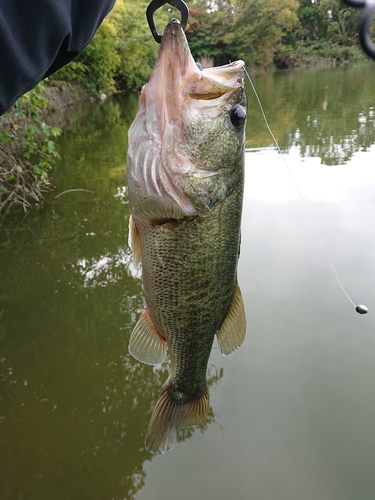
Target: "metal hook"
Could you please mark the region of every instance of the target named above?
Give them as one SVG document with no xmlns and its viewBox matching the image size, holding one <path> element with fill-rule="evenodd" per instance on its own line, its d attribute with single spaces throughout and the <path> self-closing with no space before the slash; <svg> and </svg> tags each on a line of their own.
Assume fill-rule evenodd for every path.
<svg viewBox="0 0 375 500">
<path fill-rule="evenodd" d="M 364 14 L 361 26 L 360 37 L 361 44 L 364 51 L 371 58 L 375 59 L 375 44 L 371 38 L 370 34 L 370 30 L 375 14 L 375 3 L 367 1 L 366 5 L 364 9 Z"/>
<path fill-rule="evenodd" d="M 364 8 L 364 14 L 360 26 L 360 41 L 363 51 L 371 58 L 375 59 L 375 44 L 372 40 L 370 34 L 370 28 L 375 16 L 375 4 L 374 0 L 344 0 L 345 3 L 351 7 Z"/>
<path fill-rule="evenodd" d="M 152 0 L 148 7 L 147 6 L 146 15 L 149 26 L 154 38 L 157 43 L 161 43 L 162 35 L 158 33 L 155 23 L 154 16 L 155 11 L 162 6 L 167 3 L 176 8 L 180 11 L 181 15 L 181 24 L 183 29 L 186 30 L 189 12 L 188 6 L 186 4 L 183 0 L 168 0 L 170 1 L 162 0 Z"/>
</svg>

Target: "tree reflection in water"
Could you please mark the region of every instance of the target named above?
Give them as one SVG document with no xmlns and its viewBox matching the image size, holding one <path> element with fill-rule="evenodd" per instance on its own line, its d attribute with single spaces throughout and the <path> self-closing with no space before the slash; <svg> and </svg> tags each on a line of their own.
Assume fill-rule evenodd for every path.
<svg viewBox="0 0 375 500">
<path fill-rule="evenodd" d="M 320 157 L 323 164 L 338 165 L 348 162 L 356 152 L 368 150 L 371 145 L 375 143 L 375 96 L 373 92 L 373 84 L 375 76 L 375 69 L 373 63 L 337 68 L 326 68 L 261 75 L 253 80 L 265 109 L 266 116 L 282 150 L 287 151 L 294 147 L 302 157 Z M 250 86 L 248 90 L 249 106 L 249 118 L 247 124 L 247 147 L 267 147 L 272 145 L 272 138 L 267 130 Z"/>
<path fill-rule="evenodd" d="M 73 120 L 59 140 L 62 159 L 53 177 L 55 187 L 44 210 L 22 221 L 16 218 L 5 220 L 0 232 L 0 497 L 36 499 L 133 498 L 145 482 L 144 463 L 152 457 L 143 449 L 144 437 L 157 392 L 167 376 L 167 365 L 155 368 L 135 361 L 128 353 L 127 346 L 132 328 L 143 305 L 141 285 L 131 266 L 127 240 L 129 210 L 124 176 L 127 130 L 136 112 L 138 95 L 133 95 L 87 106 L 83 119 Z M 283 150 L 296 148 L 300 154 L 320 157 L 322 162 L 333 165 L 347 161 L 358 151 L 368 149 L 375 141 L 374 113 L 375 99 L 372 90 L 375 68 L 370 65 L 257 76 L 254 80 L 271 126 Z M 247 147 L 264 148 L 272 143 L 250 91 Z M 216 385 L 224 373 L 210 365 L 209 384 Z M 94 192 L 71 192 L 54 199 L 57 194 L 69 189 L 87 189 Z M 190 437 L 194 431 L 189 427 L 181 433 L 182 440 Z M 205 427 L 216 420 L 212 408 Z"/>
<path fill-rule="evenodd" d="M 143 303 L 141 284 L 132 268 L 127 241 L 127 229 L 129 213 L 124 175 L 127 126 L 132 118 L 115 100 L 105 105 L 94 106 L 83 120 L 76 122 L 61 138 L 62 162 L 55 176 L 56 189 L 50 196 L 51 202 L 44 211 L 21 222 L 14 218 L 5 221 L 1 232 L 0 333 L 1 348 L 0 371 L 1 390 L 0 429 L 0 498 L 83 498 L 111 498 L 132 498 L 145 482 L 143 464 L 152 457 L 144 448 L 144 439 L 152 407 L 160 387 L 168 375 L 168 364 L 153 367 L 135 361 L 128 353 L 129 336 Z M 209 365 L 209 386 L 215 385 L 223 376 L 223 371 Z M 71 188 L 89 189 L 95 193 L 70 192 L 53 201 L 56 194 Z M 194 428 L 186 428 L 179 438 L 185 440 L 193 436 Z M 207 423 L 200 428 L 202 432 L 216 419 L 211 408 Z"/>
</svg>

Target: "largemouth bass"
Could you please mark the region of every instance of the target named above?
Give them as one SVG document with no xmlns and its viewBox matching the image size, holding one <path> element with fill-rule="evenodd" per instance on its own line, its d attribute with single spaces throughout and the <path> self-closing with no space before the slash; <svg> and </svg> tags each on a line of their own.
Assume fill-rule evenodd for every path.
<svg viewBox="0 0 375 500">
<path fill-rule="evenodd" d="M 132 333 L 129 346 L 130 353 L 141 362 L 153 364 L 163 362 L 169 350 L 171 360 L 170 375 L 158 394 L 146 435 L 145 446 L 152 453 L 163 453 L 176 447 L 179 428 L 205 423 L 208 409 L 207 366 L 215 335 L 223 354 L 228 355 L 242 344 L 245 336 L 246 324 L 243 301 L 237 282 L 237 263 L 239 254 L 244 175 L 244 139 L 246 115 L 246 101 L 244 81 L 244 62 L 238 61 L 219 67 L 200 70 L 193 59 L 181 24 L 173 18 L 168 24 L 163 34 L 159 56 L 149 82 L 142 88 L 137 115 L 130 128 L 127 167 L 128 190 L 131 209 L 129 240 L 135 265 L 142 263 L 143 289 L 146 307 Z"/>
</svg>

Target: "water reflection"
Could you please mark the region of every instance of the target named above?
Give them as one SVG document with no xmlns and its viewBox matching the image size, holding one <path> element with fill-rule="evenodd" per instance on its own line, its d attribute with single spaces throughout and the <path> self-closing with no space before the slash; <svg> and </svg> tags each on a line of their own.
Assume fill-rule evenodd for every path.
<svg viewBox="0 0 375 500">
<path fill-rule="evenodd" d="M 143 303 L 141 284 L 132 266 L 127 241 L 129 210 L 124 175 L 127 128 L 131 120 L 133 95 L 125 110 L 117 100 L 92 107 L 83 120 L 78 122 L 61 137 L 62 160 L 55 178 L 57 189 L 50 194 L 46 210 L 23 221 L 5 220 L 1 231 L 0 332 L 1 351 L 0 360 L 0 498 L 82 498 L 82 492 L 89 498 L 132 498 L 144 483 L 143 463 L 151 458 L 144 448 L 144 439 L 152 406 L 161 385 L 167 377 L 168 363 L 154 368 L 135 362 L 128 353 L 129 336 Z M 209 385 L 216 385 L 223 375 L 223 371 L 210 364 Z M 195 430 L 188 428 L 179 436 L 183 440 L 190 438 Z M 203 431 L 216 419 L 211 408 Z M 56 194 L 77 188 L 90 190 L 94 193 L 78 191 L 68 192 L 55 199 Z"/>
<path fill-rule="evenodd" d="M 193 498 L 240 499 L 372 500 L 374 493 L 374 360 L 374 187 L 374 144 L 372 115 L 363 119 L 375 105 L 368 78 L 373 74 L 372 64 L 368 69 L 347 68 L 255 78 L 272 127 L 284 150 L 290 148 L 287 160 L 312 213 L 329 252 L 350 294 L 370 307 L 370 314 L 362 318 L 354 312 L 334 280 L 284 165 L 273 148 L 261 148 L 272 143 L 254 104 L 250 104 L 248 143 L 255 149 L 248 157 L 242 244 L 239 277 L 250 325 L 246 342 L 236 355 L 222 359 L 218 349 L 213 349 L 210 368 L 212 413 L 205 433 L 186 429 L 188 440 L 171 454 L 151 460 L 143 445 L 152 405 L 167 374 L 167 364 L 155 370 L 132 359 L 127 350 L 129 335 L 143 305 L 141 285 L 129 263 L 127 244 L 128 204 L 123 172 L 128 128 L 136 112 L 137 95 L 89 107 L 84 119 L 75 123 L 61 138 L 62 161 L 54 176 L 55 191 L 51 193 L 46 210 L 23 221 L 6 220 L 0 231 L 0 498 L 55 499 L 152 499 Z M 342 116 L 335 121 L 334 114 L 320 128 L 340 144 L 348 135 L 350 163 L 327 168 L 324 163 L 333 147 L 329 139 L 315 137 L 311 123 L 307 128 L 307 115 L 323 120 L 332 107 L 335 91 L 344 76 L 350 92 L 343 87 Z M 70 192 L 54 200 L 57 194 L 77 187 L 94 192 Z M 323 158 L 303 156 L 310 147 Z M 326 105 L 323 89 L 326 85 L 329 93 Z M 293 146 L 298 131 L 303 140 Z"/>
<path fill-rule="evenodd" d="M 375 143 L 375 96 L 372 88 L 375 76 L 374 65 L 367 64 L 362 65 L 329 69 L 297 71 L 286 74 L 274 74 L 264 75 L 253 79 L 261 100 L 265 105 L 265 111 L 271 127 L 282 149 L 286 151 L 295 146 L 302 157 L 319 157 L 325 165 L 338 165 L 348 162 L 356 152 L 367 151 L 371 145 Z M 248 93 L 250 103 L 247 136 L 247 147 L 270 146 L 272 142 L 250 87 Z"/>
</svg>

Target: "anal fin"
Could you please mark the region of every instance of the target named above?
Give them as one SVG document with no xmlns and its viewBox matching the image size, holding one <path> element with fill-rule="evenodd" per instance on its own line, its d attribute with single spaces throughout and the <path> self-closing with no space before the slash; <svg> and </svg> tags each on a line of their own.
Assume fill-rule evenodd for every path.
<svg viewBox="0 0 375 500">
<path fill-rule="evenodd" d="M 156 329 L 149 318 L 145 310 L 140 317 L 132 332 L 129 344 L 129 353 L 138 360 L 147 364 L 157 364 L 162 362 L 166 359 L 167 353 L 167 342 L 161 336 Z"/>
<path fill-rule="evenodd" d="M 241 346 L 245 338 L 246 332 L 246 319 L 242 295 L 238 284 L 237 282 L 232 304 L 219 330 L 216 335 L 219 346 L 223 355 L 228 355 Z"/>
</svg>

